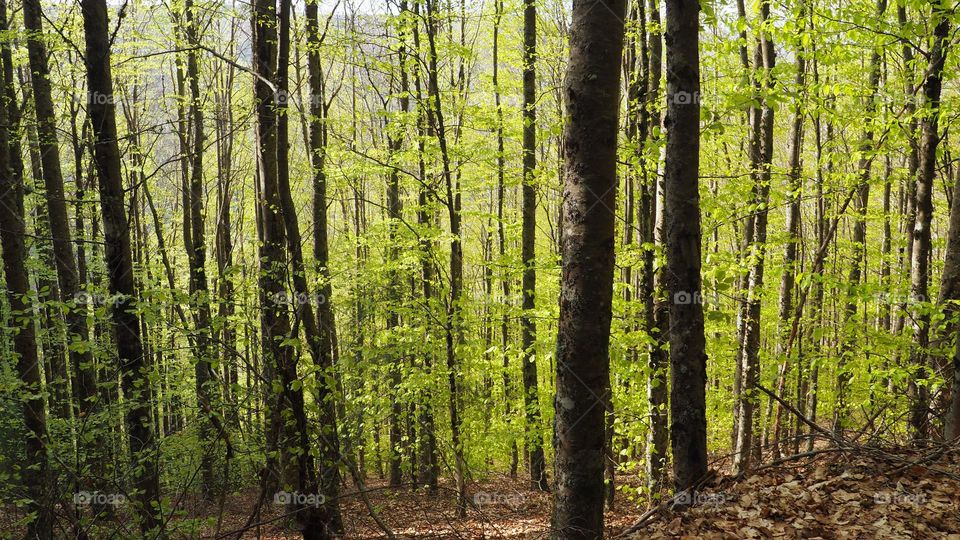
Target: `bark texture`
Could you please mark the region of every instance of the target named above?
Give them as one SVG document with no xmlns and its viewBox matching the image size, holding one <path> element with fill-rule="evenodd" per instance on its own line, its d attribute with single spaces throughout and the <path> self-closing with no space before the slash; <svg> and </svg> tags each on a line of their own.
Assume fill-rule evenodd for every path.
<svg viewBox="0 0 960 540">
<path fill-rule="evenodd" d="M 667 109 L 665 121 L 667 136 L 665 167 L 665 226 L 667 257 L 666 282 L 673 301 L 670 305 L 671 411 L 671 435 L 675 489 L 679 491 L 691 489 L 707 472 L 705 398 L 706 362 L 703 309 L 701 302 L 701 240 L 698 173 L 699 169 L 699 75 L 698 26 L 699 3 L 694 0 L 666 0 L 667 88 Z"/>
<path fill-rule="evenodd" d="M 570 58 L 564 83 L 566 123 L 564 130 L 564 192 L 560 313 L 557 353 L 554 442 L 556 475 L 553 520 L 553 537 L 568 539 L 593 539 L 603 537 L 604 416 L 609 386 L 609 344 L 615 235 L 616 154 L 625 9 L 623 0 L 594 0 L 574 3 L 570 36 Z"/>
<path fill-rule="evenodd" d="M 142 343 L 140 318 L 137 312 L 129 224 L 127 219 L 118 140 L 111 68 L 111 29 L 109 25 L 105 0 L 82 0 L 81 5 L 85 34 L 88 99 L 88 112 L 92 126 L 94 163 L 98 179 L 106 264 L 109 276 L 109 290 L 115 301 L 111 307 L 123 393 L 128 402 L 125 420 L 130 455 L 133 487 L 136 491 L 134 499 L 141 532 L 145 535 L 161 526 L 159 491 L 159 473 L 156 458 L 157 449 L 151 419 L 152 388 Z"/>
</svg>

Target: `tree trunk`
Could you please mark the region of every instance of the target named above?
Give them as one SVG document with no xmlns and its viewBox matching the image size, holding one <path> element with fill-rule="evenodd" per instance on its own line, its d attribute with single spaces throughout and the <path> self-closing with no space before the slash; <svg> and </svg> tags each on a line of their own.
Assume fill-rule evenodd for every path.
<svg viewBox="0 0 960 540">
<path fill-rule="evenodd" d="M 651 425 L 647 442 L 647 485 L 652 497 L 656 498 L 662 490 L 667 467 L 669 438 L 668 425 L 668 367 L 669 357 L 665 342 L 670 338 L 666 334 L 669 327 L 669 306 L 663 299 L 663 279 L 662 270 L 655 267 L 656 248 L 645 250 L 642 294 L 644 305 L 645 329 L 654 341 L 648 348 L 648 367 L 647 396 Z M 648 80 L 647 85 L 648 133 L 656 133 L 661 126 L 661 117 L 659 97 L 662 73 L 663 46 L 660 19 L 660 8 L 657 0 L 649 0 L 649 13 L 651 25 L 649 40 Z M 653 172 L 641 187 L 640 205 L 643 242 L 650 245 L 663 245 L 663 179 L 655 165 Z"/>
<path fill-rule="evenodd" d="M 937 356 L 935 363 L 945 366 L 946 383 L 950 388 L 951 400 L 944 419 L 945 440 L 950 441 L 960 435 L 960 385 L 960 344 L 960 340 L 956 339 L 957 325 L 955 319 L 958 313 L 954 303 L 960 299 L 960 197 L 960 173 L 955 178 L 953 190 L 953 203 L 950 210 L 949 229 L 938 303 L 938 308 L 945 313 L 945 325 L 939 333 L 937 343 L 941 349 L 934 352 Z M 943 347 L 953 344 L 953 350 L 948 353 Z"/>
<path fill-rule="evenodd" d="M 81 10 L 83 14 L 86 48 L 87 83 L 89 97 L 88 110 L 94 137 L 94 160 L 97 172 L 104 232 L 105 256 L 109 277 L 110 292 L 117 300 L 111 305 L 123 393 L 128 404 L 125 421 L 129 446 L 137 515 L 142 534 L 151 536 L 162 530 L 159 494 L 159 475 L 153 429 L 150 425 L 150 404 L 153 396 L 149 370 L 144 357 L 133 279 L 133 265 L 120 162 L 110 61 L 111 36 L 105 0 L 81 0 Z"/>
<path fill-rule="evenodd" d="M 199 49 L 192 48 L 187 52 L 186 75 L 189 91 L 188 107 L 192 129 L 189 162 L 190 169 L 188 197 L 189 203 L 189 221 L 191 226 L 188 259 L 190 270 L 190 293 L 195 304 L 194 319 L 195 329 L 194 344 L 196 348 L 195 379 L 197 399 L 199 406 L 199 439 L 206 447 L 202 453 L 201 464 L 201 479 L 203 494 L 209 500 L 213 499 L 215 488 L 213 449 L 219 435 L 214 433 L 213 426 L 221 424 L 216 417 L 218 406 L 213 403 L 212 396 L 218 395 L 215 389 L 216 379 L 212 368 L 215 358 L 211 345 L 212 336 L 210 298 L 206 274 L 206 249 L 205 244 L 203 174 L 204 121 L 199 84 Z M 186 0 L 184 7 L 187 40 L 192 47 L 199 43 L 199 25 L 197 21 L 193 0 Z"/>
<path fill-rule="evenodd" d="M 789 202 L 786 217 L 787 238 L 784 254 L 783 265 L 784 269 L 781 279 L 779 294 L 778 339 L 778 356 L 782 358 L 778 373 L 777 394 L 785 400 L 786 383 L 791 357 L 794 353 L 786 346 L 789 341 L 789 331 L 793 305 L 793 295 L 798 269 L 798 249 L 801 217 L 800 198 L 802 186 L 802 160 L 805 99 L 806 95 L 806 52 L 803 43 L 806 19 L 806 1 L 800 3 L 796 17 L 798 31 L 795 80 L 797 99 L 789 137 L 789 152 L 787 196 Z M 773 445 L 772 454 L 775 459 L 780 456 L 781 426 L 783 411 L 781 404 L 777 402 L 773 428 Z M 797 369 L 801 368 L 797 359 Z"/>
<path fill-rule="evenodd" d="M 0 214 L 0 245 L 2 252 L 5 291 L 10 308 L 11 320 L 4 325 L 13 328 L 13 351 L 16 355 L 16 370 L 26 396 L 22 404 L 22 418 L 27 434 L 19 481 L 24 488 L 25 507 L 31 516 L 26 520 L 26 538 L 53 538 L 54 508 L 51 490 L 49 459 L 47 454 L 48 440 L 47 426 L 31 296 L 31 291 L 26 263 L 27 254 L 24 206 L 23 202 L 24 186 L 21 160 L 16 123 L 12 123 L 8 110 L 16 106 L 17 98 L 13 83 L 12 55 L 9 40 L 0 46 L 0 60 L 2 64 L 3 104 L 0 108 Z M 0 1 L 0 31 L 9 32 L 6 1 Z"/>
<path fill-rule="evenodd" d="M 461 437 L 461 421 L 459 407 L 459 374 L 456 349 L 462 341 L 463 261 L 461 230 L 460 193 L 454 188 L 439 86 L 438 58 L 436 45 L 437 19 L 435 0 L 426 0 L 427 11 L 426 16 L 429 51 L 428 72 L 428 93 L 432 100 L 434 127 L 440 150 L 443 169 L 442 176 L 445 186 L 445 204 L 447 208 L 451 237 L 449 270 L 450 278 L 450 296 L 445 324 L 446 358 L 449 395 L 449 411 L 451 422 L 451 435 L 455 460 L 454 467 L 457 496 L 458 517 L 466 516 L 466 496 L 464 452 Z"/>
<path fill-rule="evenodd" d="M 394 307 L 387 307 L 387 332 L 395 331 L 401 322 L 395 307 L 401 305 L 401 294 L 398 273 L 395 269 L 399 253 L 397 228 L 402 217 L 402 208 L 400 196 L 399 174 L 396 168 L 391 168 L 388 177 L 386 192 L 387 211 L 389 222 L 389 244 L 387 256 L 390 267 L 388 278 L 389 298 Z M 398 487 L 402 482 L 401 462 L 402 428 L 402 405 L 399 397 L 401 381 L 401 366 L 402 358 L 399 354 L 399 344 L 395 342 L 391 356 L 387 360 L 389 367 L 391 409 L 389 431 L 389 486 Z M 395 159 L 402 149 L 403 132 L 401 127 L 396 129 L 389 121 L 385 128 L 391 160 Z M 401 35 L 399 47 L 401 77 L 402 81 L 400 91 L 400 111 L 405 114 L 409 108 L 406 70 L 403 66 L 404 58 L 404 46 Z"/>
<path fill-rule="evenodd" d="M 689 490 L 706 474 L 706 413 L 705 406 L 706 360 L 703 311 L 701 301 L 701 239 L 698 182 L 699 160 L 699 100 L 698 3 L 690 0 L 667 0 L 666 9 L 667 59 L 667 111 L 665 121 L 667 136 L 665 171 L 666 192 L 665 207 L 665 223 L 667 255 L 667 288 L 671 295 L 670 314 L 671 398 L 673 467 L 676 491 Z M 684 293 L 688 302 L 682 302 Z"/>
<path fill-rule="evenodd" d="M 523 77 L 523 145 L 522 224 L 521 258 L 523 263 L 521 328 L 522 370 L 526 427 L 525 432 L 525 447 L 529 455 L 531 489 L 548 490 L 543 442 L 541 438 L 540 413 L 536 353 L 536 327 L 532 312 L 535 307 L 536 269 L 535 245 L 536 225 L 536 104 L 536 5 L 534 0 L 524 0 Z"/>
<path fill-rule="evenodd" d="M 921 119 L 920 150 L 919 155 L 920 161 L 916 186 L 916 215 L 913 233 L 913 242 L 911 273 L 911 299 L 914 346 L 911 350 L 911 362 L 916 370 L 909 382 L 908 391 L 911 399 L 910 424 L 911 440 L 918 446 L 925 445 L 929 430 L 929 400 L 927 384 L 927 353 L 931 316 L 927 308 L 928 298 L 929 267 L 931 250 L 932 195 L 934 178 L 936 174 L 936 151 L 940 140 L 939 129 L 940 102 L 942 86 L 942 77 L 949 45 L 947 40 L 950 29 L 949 17 L 938 2 L 931 1 L 931 19 L 936 22 L 933 35 L 934 41 L 929 57 L 929 65 L 923 85 L 924 105 L 926 112 Z"/>
<path fill-rule="evenodd" d="M 47 59 L 47 52 L 42 39 L 42 13 L 39 0 L 25 0 L 24 5 L 24 21 L 29 37 L 27 42 L 37 122 L 37 131 L 50 228 L 52 237 L 53 251 L 61 297 L 67 301 L 76 300 L 82 284 L 74 255 L 71 232 L 69 228 L 61 169 L 55 110 L 51 94 L 50 74 Z M 75 386 L 79 393 L 73 397 L 77 404 L 77 415 L 90 418 L 96 408 L 96 376 L 91 347 L 70 347 L 70 358 L 76 382 Z M 89 341 L 89 331 L 84 307 L 73 305 L 65 314 L 69 340 Z M 79 175 L 74 181 L 80 184 Z M 96 460 L 91 456 L 91 463 Z"/>
<path fill-rule="evenodd" d="M 506 257 L 504 209 L 505 201 L 505 161 L 504 122 L 499 81 L 499 45 L 500 25 L 503 13 L 503 0 L 495 0 L 495 17 L 493 31 L 493 43 L 492 78 L 496 111 L 497 130 L 497 211 L 499 256 L 502 264 Z M 508 425 L 513 416 L 513 394 L 509 366 L 509 357 L 508 352 L 509 336 L 510 274 L 504 270 L 501 282 L 503 312 L 500 325 L 502 366 L 502 379 L 504 398 L 505 417 Z M 511 436 L 511 451 L 510 474 L 511 478 L 516 478 L 518 465 L 518 454 L 517 441 Z"/>
<path fill-rule="evenodd" d="M 326 100 L 325 79 L 321 68 L 319 47 L 321 43 L 316 2 L 307 2 L 307 38 L 309 45 L 308 60 L 310 107 L 309 141 L 310 159 L 313 175 L 313 206 L 314 236 L 313 240 L 314 256 L 319 282 L 317 300 L 317 320 L 318 340 L 321 347 L 321 366 L 324 371 L 322 380 L 318 377 L 319 397 L 322 401 L 321 410 L 323 414 L 321 427 L 325 432 L 322 460 L 320 464 L 320 484 L 324 494 L 338 494 L 340 479 L 338 464 L 340 459 L 338 427 L 332 390 L 326 381 L 339 380 L 335 375 L 336 353 L 336 329 L 332 305 L 332 288 L 329 266 L 327 207 L 326 154 L 328 128 L 327 119 L 329 104 Z M 332 522 L 337 529 L 342 527 L 338 504 L 334 500 L 330 509 Z M 351 450 L 347 444 L 346 455 L 352 455 Z"/>
<path fill-rule="evenodd" d="M 751 107 L 750 164 L 754 184 L 753 193 L 756 210 L 752 219 L 750 240 L 747 251 L 750 269 L 747 279 L 747 293 L 743 313 L 738 357 L 740 361 L 740 392 L 735 397 L 739 405 L 735 422 L 737 427 L 734 451 L 733 469 L 735 474 L 741 473 L 749 467 L 757 450 L 755 446 L 756 433 L 755 428 L 759 415 L 755 415 L 758 399 L 755 388 L 759 380 L 760 367 L 759 362 L 761 303 L 765 266 L 769 195 L 773 147 L 774 110 L 770 102 L 760 96 L 761 86 L 766 85 L 769 89 L 773 87 L 772 73 L 775 63 L 775 53 L 772 41 L 766 31 L 761 31 L 757 39 L 757 45 L 753 61 L 754 72 L 752 83 L 761 103 L 759 107 Z M 770 3 L 765 0 L 760 3 L 760 25 L 766 25 L 770 15 Z"/>
<path fill-rule="evenodd" d="M 837 401 L 834 411 L 834 432 L 840 435 L 848 422 L 847 390 L 852 374 L 846 369 L 846 365 L 852 358 L 857 341 L 856 318 L 858 307 L 858 289 L 861 279 L 866 252 L 866 235 L 867 231 L 866 216 L 870 186 L 869 181 L 873 158 L 867 154 L 875 148 L 873 128 L 867 127 L 859 149 L 860 155 L 858 166 L 859 187 L 855 202 L 855 221 L 853 231 L 853 253 L 846 284 L 847 298 L 841 328 L 845 334 L 839 351 L 840 355 L 838 360 Z M 876 115 L 878 90 L 880 77 L 880 52 L 875 50 L 871 56 L 868 88 L 870 93 L 866 106 L 866 112 L 868 117 L 867 126 L 872 126 L 870 119 Z M 886 10 L 886 0 L 877 0 L 878 20 Z"/>
<path fill-rule="evenodd" d="M 597 0 L 574 4 L 570 37 L 570 57 L 564 86 L 566 95 L 564 138 L 565 165 L 560 314 L 557 349 L 554 446 L 555 450 L 555 488 L 552 535 L 564 539 L 599 539 L 603 534 L 604 416 L 610 388 L 608 347 L 611 318 L 615 235 L 616 153 L 625 9 L 623 0 Z"/>
</svg>

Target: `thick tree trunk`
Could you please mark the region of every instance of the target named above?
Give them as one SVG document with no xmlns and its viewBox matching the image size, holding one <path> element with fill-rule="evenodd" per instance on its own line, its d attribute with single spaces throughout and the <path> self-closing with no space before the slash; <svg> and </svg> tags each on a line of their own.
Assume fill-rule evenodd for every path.
<svg viewBox="0 0 960 540">
<path fill-rule="evenodd" d="M 625 1 L 620 0 L 596 0 L 574 3 L 570 37 L 570 57 L 564 84 L 566 97 L 564 139 L 565 164 L 560 315 L 557 349 L 554 446 L 555 450 L 555 490 L 552 535 L 564 539 L 599 539 L 603 533 L 604 416 L 609 390 L 609 335 L 611 319 L 615 234 L 616 154 L 622 53 L 624 36 Z"/>
<path fill-rule="evenodd" d="M 137 303 L 134 290 L 130 232 L 126 214 L 115 113 L 110 62 L 111 34 L 105 0 L 82 0 L 81 5 L 85 29 L 88 100 L 88 111 L 93 129 L 94 145 L 94 160 L 98 177 L 104 233 L 105 253 L 111 295 L 116 297 L 112 310 L 122 388 L 127 405 L 126 421 L 136 506 L 141 532 L 145 535 L 155 535 L 162 526 L 159 495 L 159 475 L 153 429 L 150 425 L 150 405 L 152 398 L 150 371 L 144 357 Z"/>
<path fill-rule="evenodd" d="M 667 0 L 666 9 L 667 63 L 667 111 L 665 121 L 667 136 L 665 171 L 666 192 L 665 205 L 665 223 L 667 255 L 667 287 L 674 299 L 670 306 L 670 329 L 672 442 L 675 490 L 690 490 L 706 473 L 706 416 L 705 403 L 706 363 L 703 307 L 701 303 L 701 239 L 698 182 L 699 160 L 699 100 L 698 3 L 691 0 Z M 687 302 L 682 302 L 681 295 L 686 295 Z"/>
</svg>

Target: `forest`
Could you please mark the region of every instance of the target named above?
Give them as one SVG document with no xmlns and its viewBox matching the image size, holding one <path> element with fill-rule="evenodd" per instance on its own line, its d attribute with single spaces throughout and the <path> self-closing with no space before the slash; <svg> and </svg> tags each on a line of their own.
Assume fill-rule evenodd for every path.
<svg viewBox="0 0 960 540">
<path fill-rule="evenodd" d="M 0 0 L 0 331 L 0 538 L 56 539 L 427 538 L 960 538 L 960 136 L 960 50 L 960 2 L 934 0 Z"/>
</svg>

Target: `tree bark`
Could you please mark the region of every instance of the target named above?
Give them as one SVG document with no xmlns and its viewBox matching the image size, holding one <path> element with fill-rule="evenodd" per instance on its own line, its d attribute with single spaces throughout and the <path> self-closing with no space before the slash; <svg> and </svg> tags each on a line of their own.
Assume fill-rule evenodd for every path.
<svg viewBox="0 0 960 540">
<path fill-rule="evenodd" d="M 806 52 L 803 42 L 806 20 L 806 1 L 800 3 L 796 17 L 798 31 L 795 81 L 797 96 L 789 139 L 788 185 L 787 190 L 788 206 L 786 219 L 787 237 L 783 261 L 784 270 L 781 278 L 779 294 L 778 339 L 778 356 L 782 357 L 778 373 L 777 388 L 778 395 L 785 399 L 786 380 L 793 351 L 788 347 L 790 322 L 793 308 L 793 294 L 796 282 L 796 274 L 799 270 L 798 250 L 801 214 L 800 201 L 802 185 L 802 158 L 806 88 Z M 773 457 L 778 458 L 780 453 L 781 427 L 783 408 L 778 401 L 773 425 Z M 800 362 L 798 357 L 797 364 L 798 371 Z"/>
<path fill-rule="evenodd" d="M 615 236 L 616 154 L 625 9 L 623 0 L 595 0 L 574 4 L 570 36 L 570 57 L 564 84 L 565 96 L 564 158 L 565 162 L 560 313 L 557 349 L 554 446 L 555 450 L 555 488 L 552 535 L 557 539 L 599 539 L 603 533 L 604 416 L 609 390 L 609 337 L 611 318 Z"/>
<path fill-rule="evenodd" d="M 505 212 L 505 152 L 503 111 L 499 78 L 499 46 L 500 26 L 503 14 L 503 0 L 494 0 L 496 11 L 493 30 L 493 41 L 492 80 L 496 110 L 497 134 L 497 212 L 499 256 L 503 265 L 506 255 Z M 503 269 L 501 283 L 503 311 L 500 328 L 502 364 L 502 379 L 504 398 L 504 413 L 508 423 L 513 415 L 513 394 L 509 366 L 508 346 L 509 342 L 509 312 L 511 292 L 511 280 L 508 272 Z M 518 452 L 516 440 L 511 436 L 511 452 L 510 473 L 511 479 L 516 477 L 518 465 Z"/>
<path fill-rule="evenodd" d="M 188 260 L 190 271 L 190 294 L 195 305 L 194 318 L 195 331 L 194 344 L 196 348 L 195 381 L 197 398 L 200 410 L 199 438 L 202 443 L 211 446 L 202 452 L 201 465 L 201 479 L 203 495 L 209 500 L 213 499 L 215 488 L 213 449 L 217 438 L 212 426 L 221 424 L 215 416 L 218 406 L 213 403 L 212 396 L 216 395 L 215 386 L 216 379 L 212 368 L 215 358 L 211 345 L 212 336 L 210 298 L 206 273 L 206 248 L 205 243 L 203 173 L 204 122 L 199 85 L 199 49 L 192 48 L 187 52 L 186 77 L 189 89 L 188 110 L 192 132 L 189 138 L 191 143 L 188 160 L 190 168 L 188 198 L 188 206 L 191 244 L 188 250 Z M 187 42 L 194 47 L 199 44 L 199 25 L 192 0 L 186 0 L 184 6 Z"/>
<path fill-rule="evenodd" d="M 866 252 L 866 235 L 867 231 L 866 216 L 870 186 L 869 182 L 873 158 L 868 155 L 875 145 L 871 120 L 877 113 L 877 95 L 880 78 L 880 51 L 874 51 L 871 57 L 868 87 L 869 95 L 866 105 L 867 121 L 867 128 L 859 148 L 860 154 L 858 162 L 859 189 L 855 199 L 855 221 L 853 231 L 853 253 L 846 284 L 847 298 L 841 327 L 845 333 L 840 349 L 838 363 L 837 400 L 834 412 L 834 433 L 841 434 L 847 422 L 847 389 L 852 375 L 846 369 L 847 363 L 851 360 L 856 339 L 855 320 L 858 308 L 858 287 L 861 280 Z M 877 17 L 881 18 L 886 9 L 887 0 L 877 0 Z"/>
<path fill-rule="evenodd" d="M 929 65 L 923 85 L 925 115 L 921 119 L 919 166 L 916 184 L 916 215 L 913 232 L 913 243 L 911 273 L 911 301 L 913 325 L 913 346 L 911 350 L 911 363 L 916 370 L 909 382 L 908 387 L 911 403 L 909 426 L 912 442 L 919 446 L 925 445 L 929 430 L 929 398 L 927 384 L 927 356 L 931 316 L 927 307 L 931 244 L 932 200 L 933 182 L 936 175 L 936 150 L 940 141 L 939 120 L 943 70 L 948 52 L 949 17 L 938 1 L 931 1 L 931 19 L 936 22 L 933 34 L 933 46 L 929 56 Z"/>
<path fill-rule="evenodd" d="M 46 48 L 42 39 L 42 12 L 39 0 L 24 0 L 24 25 L 29 32 L 27 41 L 37 125 L 37 131 L 48 214 L 59 287 L 62 298 L 68 301 L 75 300 L 81 289 L 81 282 L 72 244 L 72 236 L 69 228 L 61 169 L 55 110 L 51 94 L 50 74 Z M 68 348 L 79 395 L 75 396 L 78 416 L 89 418 L 96 410 L 96 376 L 91 347 L 79 346 Z M 65 314 L 69 340 L 89 341 L 89 333 L 84 307 L 72 306 Z M 75 181 L 80 182 L 79 176 Z"/>
<path fill-rule="evenodd" d="M 17 132 L 18 125 L 12 122 L 7 110 L 18 105 L 14 87 L 11 48 L 9 40 L 0 45 L 0 61 L 2 65 L 2 105 L 0 109 L 0 245 L 2 252 L 5 290 L 10 309 L 11 320 L 5 324 L 13 329 L 13 351 L 16 355 L 16 370 L 26 396 L 22 404 L 22 419 L 27 433 L 24 458 L 19 480 L 24 488 L 25 508 L 31 515 L 26 521 L 26 538 L 53 538 L 54 508 L 51 496 L 50 469 L 47 451 L 48 442 L 47 423 L 37 345 L 29 276 L 26 266 L 27 250 L 23 196 L 24 192 L 23 171 Z M 5 0 L 0 3 L 0 31 L 8 32 L 7 6 Z"/>
<path fill-rule="evenodd" d="M 461 437 L 461 422 L 459 404 L 459 377 L 456 350 L 463 338 L 462 319 L 463 283 L 463 257 L 461 231 L 460 192 L 454 189 L 444 118 L 439 87 L 438 57 L 436 44 L 437 24 L 436 0 L 426 0 L 426 17 L 429 52 L 428 65 L 428 94 L 431 99 L 434 128 L 440 150 L 445 191 L 445 204 L 447 208 L 451 237 L 449 266 L 450 282 L 450 293 L 445 324 L 446 361 L 449 395 L 449 411 L 451 422 L 451 435 L 455 460 L 454 467 L 457 496 L 458 517 L 466 516 L 466 498 L 464 453 Z"/>
<path fill-rule="evenodd" d="M 137 514 L 141 531 L 145 535 L 155 535 L 163 531 L 162 524 L 156 444 L 151 426 L 150 407 L 152 396 L 149 367 L 144 356 L 140 324 L 135 293 L 129 224 L 127 220 L 118 141 L 111 69 L 111 36 L 105 0 L 82 0 L 81 5 L 85 32 L 88 103 L 88 112 L 93 129 L 93 152 L 99 187 L 106 259 L 110 292 L 117 300 L 111 305 L 123 393 L 128 406 L 125 419 L 129 448 Z"/>
<path fill-rule="evenodd" d="M 522 368 L 525 414 L 525 448 L 529 455 L 531 489 L 548 490 L 548 485 L 541 429 L 536 353 L 536 325 L 532 315 L 535 305 L 536 275 L 535 237 L 536 233 L 536 126 L 536 0 L 524 0 L 523 75 L 522 209 L 522 227 L 521 256 L 523 265 L 521 326 Z"/>
<path fill-rule="evenodd" d="M 435 183 L 428 180 L 425 158 L 425 145 L 428 134 L 432 133 L 433 119 L 431 109 L 424 99 L 421 79 L 422 67 L 418 61 L 414 66 L 414 87 L 417 106 L 417 154 L 418 174 L 422 181 L 418 196 L 417 223 L 421 230 L 428 231 L 434 226 L 434 214 L 429 202 L 430 193 L 435 190 Z M 436 436 L 434 407 L 428 398 L 420 407 L 418 420 L 421 427 L 420 444 L 419 452 L 422 457 L 420 463 L 419 480 L 427 489 L 429 494 L 436 495 L 438 491 L 439 467 L 439 455 Z M 433 320 L 434 282 L 437 270 L 433 262 L 432 241 L 429 234 L 423 234 L 419 242 L 419 256 L 422 292 L 428 315 L 425 322 L 426 342 L 431 343 L 431 324 Z M 434 355 L 428 351 L 424 356 L 420 367 L 426 380 L 433 382 L 434 372 Z M 412 24 L 414 50 L 420 50 L 420 41 L 419 24 Z M 416 1 L 413 5 L 413 19 L 418 19 L 420 15 L 419 5 Z M 512 471 L 516 474 L 516 459 Z"/>
<path fill-rule="evenodd" d="M 750 232 L 744 236 L 749 239 L 746 253 L 750 267 L 747 282 L 746 301 L 743 308 L 738 358 L 740 367 L 740 391 L 735 397 L 738 404 L 735 422 L 737 429 L 734 449 L 733 470 L 735 474 L 741 473 L 749 467 L 757 452 L 755 425 L 760 415 L 755 415 L 758 402 L 755 387 L 759 380 L 760 367 L 759 361 L 761 301 L 764 280 L 771 167 L 773 151 L 774 109 L 767 99 L 760 96 L 761 86 L 773 87 L 772 73 L 775 63 L 775 52 L 772 41 L 767 32 L 760 30 L 753 61 L 754 73 L 751 80 L 761 106 L 751 108 L 750 161 L 755 213 L 752 217 L 748 217 Z M 760 25 L 766 25 L 770 15 L 770 2 L 763 0 L 759 6 Z"/>
<path fill-rule="evenodd" d="M 698 174 L 699 168 L 699 99 L 698 2 L 690 0 L 668 0 L 666 4 L 667 82 L 667 110 L 664 122 L 667 134 L 665 170 L 666 193 L 665 202 L 665 223 L 667 258 L 667 288 L 674 300 L 670 305 L 671 408 L 672 420 L 671 432 L 675 490 L 692 490 L 707 471 L 705 390 L 706 382 L 706 362 L 703 308 L 701 301 L 701 241 Z"/>
<path fill-rule="evenodd" d="M 669 324 L 669 306 L 663 299 L 663 271 L 655 266 L 656 248 L 645 250 L 642 294 L 644 301 L 644 316 L 646 329 L 654 341 L 648 348 L 648 364 L 647 399 L 650 412 L 650 429 L 647 442 L 647 485 L 652 497 L 656 498 L 662 490 L 667 467 L 669 438 L 668 423 L 668 369 L 669 355 L 666 347 Z M 648 133 L 655 134 L 661 126 L 661 115 L 659 98 L 662 75 L 663 52 L 659 0 L 649 0 L 649 14 L 651 25 L 649 40 L 648 78 L 647 83 Z M 663 206 L 662 195 L 663 179 L 655 165 L 653 173 L 641 188 L 641 221 L 644 237 L 643 242 L 652 246 L 663 246 Z"/>
</svg>

